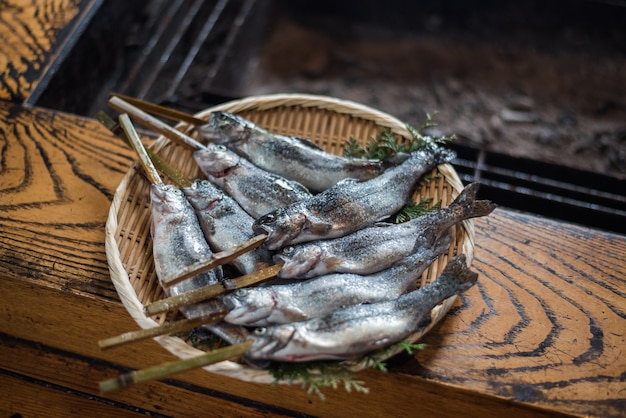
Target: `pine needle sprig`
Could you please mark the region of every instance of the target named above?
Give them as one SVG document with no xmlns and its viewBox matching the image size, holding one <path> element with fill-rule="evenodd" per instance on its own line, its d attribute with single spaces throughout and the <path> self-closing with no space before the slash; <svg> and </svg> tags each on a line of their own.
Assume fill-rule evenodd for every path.
<svg viewBox="0 0 626 418">
<path fill-rule="evenodd" d="M 353 391 L 363 393 L 369 393 L 369 389 L 365 386 L 363 381 L 355 380 L 356 373 L 350 369 L 350 363 L 333 361 L 317 361 L 319 362 L 297 363 L 276 363 L 270 366 L 269 372 L 275 379 L 273 383 L 286 382 L 291 384 L 296 382 L 300 382 L 303 389 L 309 394 L 315 394 L 323 400 L 325 396 L 321 390 L 323 388 L 331 388 L 336 389 L 341 386 L 348 392 Z"/>
<path fill-rule="evenodd" d="M 442 201 L 440 200 L 432 206 L 433 198 L 422 198 L 418 204 L 413 200 L 409 201 L 395 216 L 393 220 L 394 223 L 402 223 L 418 217 L 427 213 L 435 211 L 441 208 Z"/>
<path fill-rule="evenodd" d="M 391 128 L 381 127 L 377 135 L 370 137 L 364 145 L 358 141 L 353 137 L 351 137 L 345 142 L 343 154 L 345 157 L 369 159 L 382 160 L 398 153 L 410 153 L 427 146 L 431 146 L 437 144 L 442 145 L 454 140 L 456 136 L 450 135 L 435 137 L 423 134 L 426 129 L 436 126 L 432 116 L 427 113 L 425 122 L 418 129 L 408 124 L 405 125 L 410 135 L 410 138 L 405 138 L 392 132 Z"/>
</svg>

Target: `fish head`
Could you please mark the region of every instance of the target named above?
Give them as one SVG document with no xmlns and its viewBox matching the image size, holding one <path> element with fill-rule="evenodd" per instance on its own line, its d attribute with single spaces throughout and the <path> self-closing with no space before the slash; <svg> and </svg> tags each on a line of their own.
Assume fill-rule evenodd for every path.
<svg viewBox="0 0 626 418">
<path fill-rule="evenodd" d="M 293 241 L 299 235 L 306 223 L 306 216 L 298 211 L 294 210 L 290 206 L 285 208 L 281 208 L 262 216 L 255 221 L 252 226 L 253 231 L 258 234 L 267 234 L 267 238 L 264 243 L 265 247 L 270 250 L 278 249 Z"/>
<path fill-rule="evenodd" d="M 271 313 L 275 305 L 275 299 L 272 291 L 268 288 L 242 288 L 226 295 L 222 299 L 223 304 L 231 311 L 224 318 L 226 322 L 244 325 L 254 324 L 268 317 Z"/>
<path fill-rule="evenodd" d="M 191 186 L 182 189 L 185 195 L 196 210 L 203 211 L 209 211 L 216 207 L 223 198 L 224 197 L 224 193 L 209 181 L 202 179 L 196 179 Z"/>
<path fill-rule="evenodd" d="M 225 177 L 233 169 L 237 167 L 240 161 L 240 157 L 235 153 L 229 150 L 223 145 L 210 144 L 204 149 L 197 150 L 193 153 L 193 157 L 204 173 L 216 177 Z"/>
<path fill-rule="evenodd" d="M 275 255 L 273 259 L 276 264 L 285 263 L 277 275 L 282 278 L 290 278 L 307 277 L 307 273 L 318 265 L 322 256 L 322 250 L 320 246 L 315 243 L 312 243 L 303 245 L 286 247 L 279 253 Z"/>
<path fill-rule="evenodd" d="M 208 123 L 199 127 L 198 130 L 201 135 L 208 140 L 213 141 L 219 144 L 224 144 L 239 140 L 244 138 L 248 129 L 253 125 L 248 121 L 241 117 L 231 113 L 222 111 L 215 111 L 211 113 Z"/>
<path fill-rule="evenodd" d="M 182 190 L 172 185 L 160 184 L 153 184 L 150 189 L 150 197 L 153 213 L 163 216 L 173 213 L 182 213 L 188 207 L 188 203 Z"/>
<path fill-rule="evenodd" d="M 254 342 L 246 353 L 246 357 L 253 359 L 272 359 L 274 353 L 282 349 L 289 344 L 296 331 L 295 327 L 290 324 L 288 324 L 269 327 L 260 327 L 253 330 L 248 339 Z"/>
</svg>

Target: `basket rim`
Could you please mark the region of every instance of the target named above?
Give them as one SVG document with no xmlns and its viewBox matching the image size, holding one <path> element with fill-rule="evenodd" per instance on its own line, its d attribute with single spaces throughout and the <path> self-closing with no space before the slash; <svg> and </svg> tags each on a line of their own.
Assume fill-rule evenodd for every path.
<svg viewBox="0 0 626 418">
<path fill-rule="evenodd" d="M 391 129 L 395 133 L 405 137 L 411 134 L 405 124 L 395 117 L 381 111 L 353 101 L 320 95 L 289 93 L 279 93 L 264 95 L 252 96 L 223 103 L 210 107 L 195 114 L 197 118 L 208 120 L 208 116 L 215 111 L 225 111 L 236 113 L 252 110 L 262 111 L 282 107 L 318 108 L 371 121 L 378 125 Z M 122 262 L 119 248 L 116 239 L 116 233 L 118 226 L 118 213 L 123 203 L 123 196 L 130 180 L 136 173 L 136 160 L 123 177 L 114 194 L 105 227 L 105 250 L 111 279 L 123 305 L 138 325 L 143 329 L 152 328 L 158 325 L 156 321 L 145 315 L 143 305 L 139 300 Z M 267 370 L 255 369 L 233 361 L 227 360 L 217 363 L 202 368 L 207 371 L 250 382 L 269 384 L 275 381 Z M 178 358 L 189 358 L 205 353 L 177 337 L 165 335 L 153 338 L 163 347 Z M 456 295 L 447 299 L 431 311 L 431 323 L 411 336 L 410 340 L 414 341 L 420 338 L 442 319 L 456 301 Z M 463 190 L 463 183 L 450 163 L 439 165 L 439 171 L 451 188 L 453 198 Z M 467 219 L 459 225 L 465 230 L 465 237 L 460 251 L 466 255 L 468 265 L 472 262 L 474 245 L 474 229 L 473 220 Z M 151 147 L 157 152 L 171 141 L 161 135 Z M 179 129 L 189 128 L 189 124 L 181 122 L 175 126 Z M 364 367 L 355 367 L 353 371 L 358 371 Z M 391 354 L 396 355 L 401 348 Z"/>
</svg>

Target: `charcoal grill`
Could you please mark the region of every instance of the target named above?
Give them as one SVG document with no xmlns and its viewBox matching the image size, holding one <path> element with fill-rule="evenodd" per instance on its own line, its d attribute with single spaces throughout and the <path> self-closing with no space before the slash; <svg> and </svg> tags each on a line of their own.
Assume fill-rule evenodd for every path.
<svg viewBox="0 0 626 418">
<path fill-rule="evenodd" d="M 478 1 L 469 6 L 457 1 L 430 2 L 408 5 L 394 1 L 341 2 L 319 1 L 274 2 L 255 0 L 167 0 L 122 2 L 117 1 L 95 1 L 92 10 L 76 28 L 46 75 L 28 99 L 27 103 L 92 117 L 99 109 L 106 109 L 107 94 L 114 91 L 189 112 L 196 112 L 218 103 L 260 93 L 285 92 L 297 88 L 299 93 L 334 93 L 330 83 L 337 78 L 337 69 L 327 62 L 329 57 L 309 57 L 300 85 L 280 84 L 281 91 L 263 91 L 264 86 L 252 85 L 262 68 L 264 47 L 284 22 L 289 20 L 322 29 L 337 39 L 355 38 L 361 34 L 387 36 L 390 30 L 408 36 L 445 36 L 445 21 L 484 36 L 492 36 L 505 26 L 527 22 L 528 30 L 514 32 L 513 41 L 526 45 L 538 42 L 536 32 L 547 33 L 527 19 L 534 14 L 557 15 L 574 26 L 582 22 L 583 30 L 597 30 L 594 22 L 613 30 L 613 38 L 601 31 L 597 38 L 611 51 L 611 39 L 623 39 L 615 34 L 626 14 L 620 2 L 574 2 L 584 15 L 584 19 L 572 12 L 571 2 L 528 2 L 523 5 L 507 2 Z M 594 172 L 530 158 L 522 158 L 491 150 L 475 137 L 452 144 L 459 156 L 454 163 L 463 181 L 481 181 L 481 196 L 508 207 L 611 231 L 626 233 L 626 182 L 623 176 Z M 406 101 L 405 97 L 386 98 L 381 91 L 376 103 L 364 103 L 403 118 L 405 114 L 386 107 L 389 103 Z M 504 7 L 514 7 L 518 21 L 497 20 Z M 345 87 L 365 84 L 358 78 L 339 78 Z M 427 78 L 425 82 L 437 98 L 438 82 Z M 345 57 L 338 58 L 347 67 L 356 63 Z M 412 95 L 413 106 L 425 105 Z M 426 108 L 412 111 L 421 118 Z M 549 50 L 551 44 L 547 38 L 544 47 Z M 359 97 L 342 96 L 359 102 Z M 613 107 L 626 105 L 612 102 Z M 543 22 L 553 23 L 548 16 Z M 301 45 L 305 51 L 311 45 Z"/>
</svg>

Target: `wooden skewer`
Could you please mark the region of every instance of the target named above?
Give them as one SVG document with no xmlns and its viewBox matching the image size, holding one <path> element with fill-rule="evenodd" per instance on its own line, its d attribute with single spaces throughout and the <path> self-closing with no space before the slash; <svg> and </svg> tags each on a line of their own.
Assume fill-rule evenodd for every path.
<svg viewBox="0 0 626 418">
<path fill-rule="evenodd" d="M 162 285 L 168 287 L 180 282 L 181 281 L 192 277 L 221 265 L 227 264 L 239 256 L 255 249 L 263 243 L 267 237 L 267 235 L 261 234 L 253 237 L 248 240 L 226 250 L 217 253 L 213 253 L 210 257 L 205 260 L 197 262 L 188 266 L 184 269 L 176 276 L 166 281 L 162 281 Z"/>
<path fill-rule="evenodd" d="M 192 264 L 183 269 L 178 276 L 169 279 L 161 281 L 162 286 L 168 287 L 221 265 L 227 264 L 239 256 L 253 250 L 261 245 L 267 237 L 267 235 L 260 234 L 238 245 L 218 253 L 214 253 L 205 260 Z M 152 184 L 160 185 L 164 184 L 159 174 L 141 142 L 135 129 L 127 114 L 122 114 L 120 117 L 120 124 L 125 133 L 139 157 L 140 162 L 147 176 Z"/>
<path fill-rule="evenodd" d="M 145 148 L 146 153 L 155 166 L 161 173 L 167 177 L 179 187 L 190 187 L 193 183 L 192 181 L 184 176 L 157 154 L 149 148 Z M 120 125 L 103 111 L 98 111 L 95 116 L 97 120 L 113 133 L 122 139 L 128 146 L 132 148 L 132 145 L 129 139 L 122 129 Z"/>
<path fill-rule="evenodd" d="M 134 342 L 140 341 L 158 336 L 189 330 L 205 324 L 218 322 L 222 320 L 229 310 L 225 308 L 223 310 L 217 311 L 210 314 L 190 319 L 185 319 L 164 324 L 156 327 L 123 333 L 121 335 L 101 340 L 98 343 L 99 347 L 103 350 Z"/>
<path fill-rule="evenodd" d="M 131 116 L 137 122 L 165 136 L 176 143 L 180 145 L 186 146 L 196 150 L 206 148 L 203 144 L 175 129 L 169 125 L 143 111 L 118 97 L 111 97 L 108 102 L 111 107 L 121 113 L 126 113 Z"/>
<path fill-rule="evenodd" d="M 228 291 L 245 287 L 267 280 L 276 276 L 283 264 L 278 264 L 257 271 L 253 273 L 215 284 L 202 287 L 151 303 L 144 308 L 145 316 L 151 316 L 173 310 L 221 295 Z"/>
<path fill-rule="evenodd" d="M 162 185 L 164 184 L 146 150 L 131 122 L 129 116 L 126 114 L 121 114 L 119 118 L 120 124 L 131 144 L 133 148 L 137 153 L 141 164 L 147 176 L 152 184 L 158 185 Z"/>
<path fill-rule="evenodd" d="M 132 105 L 146 112 L 166 118 L 175 121 L 184 122 L 196 126 L 203 125 L 207 123 L 206 121 L 189 114 L 173 109 L 129 96 L 118 93 L 111 93 L 109 97 L 118 97 Z"/>
<path fill-rule="evenodd" d="M 114 378 L 100 382 L 99 386 L 102 393 L 110 392 L 139 383 L 165 378 L 174 374 L 183 372 L 202 367 L 211 364 L 241 356 L 251 347 L 253 341 L 247 341 L 242 343 L 214 350 L 198 356 L 182 360 L 174 361 L 124 374 Z"/>
</svg>

